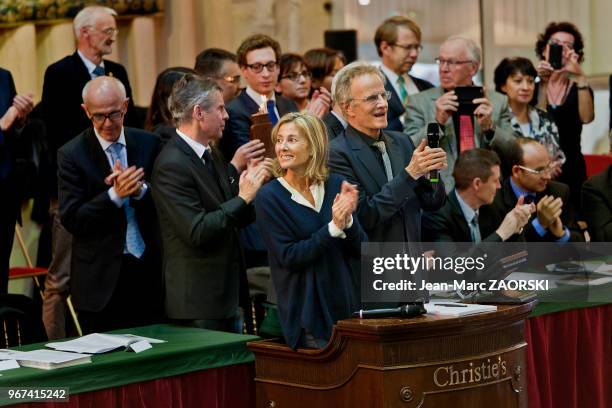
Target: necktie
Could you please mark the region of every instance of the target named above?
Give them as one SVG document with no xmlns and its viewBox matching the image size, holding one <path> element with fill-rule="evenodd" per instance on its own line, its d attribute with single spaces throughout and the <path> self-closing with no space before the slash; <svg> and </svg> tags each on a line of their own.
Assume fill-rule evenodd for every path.
<svg viewBox="0 0 612 408">
<path fill-rule="evenodd" d="M 459 118 L 460 147 L 460 152 L 461 152 L 475 148 L 474 137 L 474 132 L 472 119 L 471 115 L 460 115 Z"/>
<path fill-rule="evenodd" d="M 101 66 L 97 65 L 93 71 L 93 74 L 97 77 L 106 75 L 105 74 L 105 69 Z"/>
<path fill-rule="evenodd" d="M 128 253 L 140 259 L 145 249 L 145 243 L 139 230 L 135 215 L 135 211 L 130 205 L 129 199 L 126 199 L 123 206 L 127 222 L 126 237 L 124 253 Z M 121 154 L 122 149 L 124 148 L 122 144 L 118 143 L 113 143 L 108 149 L 114 164 L 116 160 L 120 160 L 122 167 L 127 169 L 127 160 L 124 155 Z"/>
<path fill-rule="evenodd" d="M 481 242 L 481 236 L 478 221 L 478 215 L 476 212 L 470 223 L 470 229 L 472 240 L 472 242 L 476 243 L 476 244 Z"/>
<path fill-rule="evenodd" d="M 209 149 L 206 149 L 203 154 L 202 157 L 203 160 L 206 168 L 212 177 L 216 180 L 218 180 L 218 175 L 215 168 L 212 160 L 212 156 Z"/>
<path fill-rule="evenodd" d="M 528 193 L 524 195 L 524 204 L 528 204 L 535 203 L 536 199 L 535 195 L 533 194 Z"/>
<path fill-rule="evenodd" d="M 408 94 L 405 85 L 405 81 L 404 76 L 400 75 L 397 80 L 400 92 L 400 97 L 402 104 L 405 108 L 408 102 Z"/>
<path fill-rule="evenodd" d="M 278 122 L 278 119 L 275 112 L 275 104 L 274 100 L 268 100 L 266 103 L 268 115 L 271 122 L 273 126 Z"/>
<path fill-rule="evenodd" d="M 388 181 L 391 181 L 393 178 L 393 176 L 391 164 L 386 148 L 384 141 L 380 141 L 374 142 L 373 145 L 374 146 L 380 151 L 382 157 L 386 175 Z"/>
</svg>

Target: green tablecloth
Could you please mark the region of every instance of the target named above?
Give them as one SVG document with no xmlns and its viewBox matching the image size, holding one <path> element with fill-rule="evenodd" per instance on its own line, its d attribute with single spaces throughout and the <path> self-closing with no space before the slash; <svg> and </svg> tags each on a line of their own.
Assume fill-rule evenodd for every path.
<svg viewBox="0 0 612 408">
<path fill-rule="evenodd" d="M 70 394 L 74 394 L 108 388 L 218 367 L 253 362 L 254 358 L 246 346 L 246 342 L 258 339 L 257 336 L 243 335 L 161 324 L 117 331 L 113 333 L 128 333 L 165 340 L 168 343 L 154 344 L 153 348 L 140 353 L 128 352 L 120 350 L 92 356 L 92 363 L 52 370 L 44 370 L 29 368 L 21 368 L 2 372 L 0 379 L 0 387 L 69 387 Z M 44 343 L 21 346 L 20 350 L 26 351 L 43 348 Z"/>
<path fill-rule="evenodd" d="M 612 303 L 612 284 L 606 284 L 597 286 L 563 286 L 552 289 L 550 294 L 542 293 L 538 296 L 539 303 L 533 311 L 530 317 L 535 317 L 547 314 L 569 310 L 602 305 Z M 564 298 L 568 300 L 562 301 L 549 301 L 550 296 L 556 299 Z"/>
</svg>

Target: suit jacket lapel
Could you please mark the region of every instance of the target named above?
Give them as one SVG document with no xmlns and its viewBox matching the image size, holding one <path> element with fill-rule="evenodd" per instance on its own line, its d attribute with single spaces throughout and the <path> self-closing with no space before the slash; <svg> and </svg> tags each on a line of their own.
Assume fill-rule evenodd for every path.
<svg viewBox="0 0 612 408">
<path fill-rule="evenodd" d="M 80 57 L 76 51 L 72 56 L 75 72 L 76 77 L 74 79 L 81 83 L 85 84 L 91 80 L 91 76 L 88 70 L 83 61 Z"/>
<path fill-rule="evenodd" d="M 372 150 L 350 126 L 346 131 L 347 142 L 359 160 L 363 165 L 372 178 L 377 184 L 380 189 L 387 182 L 386 174 L 382 170 L 380 165 Z"/>
<path fill-rule="evenodd" d="M 143 163 L 140 156 L 141 149 L 137 146 L 135 142 L 132 141 L 129 130 L 124 127 L 124 131 L 126 142 L 127 161 L 129 166 L 134 165 L 138 167 L 142 167 Z"/>
<path fill-rule="evenodd" d="M 202 183 L 204 187 L 219 203 L 223 201 L 223 196 L 216 181 L 206 168 L 202 159 L 198 157 L 194 151 L 179 135 L 170 140 L 174 142 L 178 149 L 182 151 L 189 159 L 193 166 L 197 169 L 197 173 L 202 179 Z"/>
<path fill-rule="evenodd" d="M 391 93 L 391 98 L 389 102 L 389 110 L 397 114 L 398 116 L 402 114 L 405 110 L 401 101 L 394 88 L 385 74 L 386 81 L 385 84 L 385 89 Z"/>
<path fill-rule="evenodd" d="M 471 238 L 471 232 L 468 225 L 464 215 L 462 211 L 456 196 L 455 189 L 448 194 L 448 199 L 451 204 L 451 216 L 453 219 L 455 225 L 461 232 L 462 236 Z"/>
<path fill-rule="evenodd" d="M 255 101 L 247 94 L 246 89 L 244 89 L 239 96 L 243 104 L 245 109 L 249 114 L 253 114 L 259 111 L 259 106 L 256 101 Z"/>
<path fill-rule="evenodd" d="M 88 142 L 89 146 L 91 162 L 93 163 L 93 166 L 98 174 L 98 180 L 103 181 L 111 172 L 111 167 L 109 163 L 108 158 L 102 148 L 92 128 L 87 129 L 86 138 Z"/>
<path fill-rule="evenodd" d="M 219 177 L 218 183 L 221 187 L 225 200 L 229 200 L 233 196 L 229 182 L 229 176 L 227 172 L 227 167 L 225 166 L 220 153 L 216 148 L 212 148 L 213 165 Z"/>
</svg>

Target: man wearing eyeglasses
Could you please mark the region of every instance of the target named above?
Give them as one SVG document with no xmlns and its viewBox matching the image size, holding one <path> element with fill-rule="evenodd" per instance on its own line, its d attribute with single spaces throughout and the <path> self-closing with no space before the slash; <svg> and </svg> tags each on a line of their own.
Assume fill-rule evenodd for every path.
<svg viewBox="0 0 612 408">
<path fill-rule="evenodd" d="M 428 123 L 438 123 L 442 131 L 439 144 L 448 154 L 448 169 L 440 173 L 448 193 L 453 190 L 454 184 L 452 175 L 454 164 L 460 152 L 477 147 L 487 148 L 513 139 L 507 100 L 505 96 L 493 91 L 486 91 L 484 97 L 472 100 L 476 107 L 472 115 L 460 112 L 455 88 L 473 85 L 472 77 L 478 72 L 481 59 L 481 53 L 479 48 L 471 39 L 455 36 L 449 38 L 442 43 L 439 56 L 436 60 L 439 65 L 440 86 L 420 93 L 411 98 L 406 109 L 406 131 L 416 145 L 425 138 Z"/>
<path fill-rule="evenodd" d="M 260 111 L 266 111 L 270 117 L 270 121 L 274 124 L 286 113 L 298 111 L 296 104 L 292 101 L 274 93 L 278 80 L 281 51 L 279 43 L 270 37 L 260 34 L 256 34 L 245 39 L 239 47 L 237 52 L 238 62 L 242 76 L 247 86 L 227 107 L 229 117 L 220 143 L 220 147 L 227 160 L 231 160 L 236 150 L 242 145 L 248 142 L 251 123 L 251 115 Z"/>
<path fill-rule="evenodd" d="M 522 197 L 525 204 L 535 203 L 536 211 L 530 219 L 524 230 L 525 240 L 531 242 L 550 242 L 585 241 L 574 219 L 574 212 L 571 204 L 569 187 L 563 183 L 552 181 L 551 172 L 553 167 L 551 162 L 549 153 L 545 146 L 533 139 L 518 137 L 505 147 L 503 154 L 504 159 L 511 170 L 511 176 L 504 181 L 501 188 L 497 193 L 492 205 L 482 207 L 480 212 L 481 228 L 484 236 L 493 232 L 501 222 L 506 214 L 514 208 L 518 198 Z"/>
<path fill-rule="evenodd" d="M 337 75 L 334 99 L 340 106 L 348 124 L 345 132 L 331 141 L 329 164 L 332 171 L 341 175 L 349 182 L 356 185 L 359 191 L 359 201 L 357 215 L 372 242 L 415 242 L 420 240 L 420 209 L 436 210 L 444 204 L 445 194 L 442 184 L 428 181 L 429 171 L 446 168 L 446 153 L 440 148 L 430 149 L 423 140 L 416 148 L 410 139 L 400 132 L 386 131 L 389 93 L 384 87 L 384 76 L 378 68 L 367 63 L 355 62 L 342 69 Z"/>
<path fill-rule="evenodd" d="M 204 49 L 196 58 L 195 71 L 200 75 L 212 79 L 223 91 L 223 95 L 224 103 L 227 104 L 239 94 L 240 90 L 240 84 L 241 76 L 239 67 L 237 63 L 237 56 L 230 52 L 222 49 L 214 48 Z"/>
<path fill-rule="evenodd" d="M 433 87 L 431 83 L 407 74 L 415 63 L 422 49 L 420 28 L 414 21 L 404 16 L 395 16 L 386 20 L 377 28 L 374 39 L 378 53 L 382 60 L 381 69 L 386 78 L 385 89 L 391 93 L 388 111 L 388 126 L 385 130 L 404 131 L 405 107 L 409 101 L 410 96 Z"/>
<path fill-rule="evenodd" d="M 52 169 L 49 173 L 50 212 L 52 227 L 52 259 L 45 282 L 45 298 L 43 304 L 43 319 L 49 340 L 66 337 L 64 325 L 65 317 L 64 301 L 67 295 L 70 272 L 70 248 L 71 236 L 60 223 L 57 214 L 57 206 L 56 153 L 58 149 L 85 129 L 89 127 L 91 123 L 81 107 L 83 86 L 90 80 L 105 75 L 115 77 L 124 85 L 128 99 L 125 123 L 132 126 L 137 126 L 135 109 L 132 100 L 132 94 L 126 70 L 122 65 L 105 59 L 112 51 L 118 32 L 115 19 L 116 13 L 112 8 L 96 6 L 83 8 L 75 17 L 73 23 L 74 31 L 77 41 L 77 51 L 50 65 L 45 72 L 41 104 L 52 161 Z"/>
<path fill-rule="evenodd" d="M 62 223 L 73 236 L 72 245 L 70 291 L 84 333 L 131 327 L 151 323 L 160 317 L 162 308 L 160 254 L 157 219 L 148 183 L 159 148 L 159 139 L 146 131 L 122 126 L 128 102 L 123 84 L 115 78 L 102 76 L 87 83 L 83 91 L 83 109 L 92 125 L 58 150 L 58 178 L 60 215 Z"/>
</svg>

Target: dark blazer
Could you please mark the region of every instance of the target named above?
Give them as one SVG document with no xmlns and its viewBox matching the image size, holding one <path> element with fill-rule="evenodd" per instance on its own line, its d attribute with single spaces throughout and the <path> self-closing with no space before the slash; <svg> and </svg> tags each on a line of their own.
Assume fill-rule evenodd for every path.
<svg viewBox="0 0 612 408">
<path fill-rule="evenodd" d="M 394 176 L 389 182 L 375 154 L 350 124 L 343 134 L 330 142 L 329 165 L 332 171 L 340 175 L 349 182 L 356 185 L 359 191 L 359 203 L 357 213 L 360 222 L 372 242 L 416 242 L 421 240 L 421 219 L 420 210 L 436 210 L 444 204 L 445 198 L 443 183 L 439 183 L 433 189 L 426 179 L 415 180 L 404 170 L 410 161 L 415 147 L 406 135 L 398 132 L 383 132 Z"/>
<path fill-rule="evenodd" d="M 431 212 L 430 211 L 424 212 L 422 220 L 422 236 L 424 242 L 471 242 L 472 240 L 470 229 L 456 196 L 455 189 L 447 195 L 447 201 L 442 208 L 437 211 Z M 501 238 L 495 231 L 481 238 L 483 242 L 502 242 Z"/>
<path fill-rule="evenodd" d="M 391 99 L 389 100 L 387 117 L 388 123 L 386 130 L 403 132 L 404 127 L 399 117 L 404 114 L 406 110 L 401 101 L 399 96 L 384 73 L 385 77 L 385 90 L 390 91 L 391 93 Z M 419 91 L 423 91 L 428 89 L 433 88 L 433 84 L 425 80 L 419 79 L 409 74 L 410 79 L 414 82 Z"/>
<path fill-rule="evenodd" d="M 492 234 L 499 226 L 507 213 L 515 207 L 517 199 L 510 183 L 510 178 L 503 180 L 502 187 L 497 191 L 493 204 L 481 207 L 480 211 L 479 222 L 482 236 Z M 580 230 L 575 221 L 573 208 L 570 199 L 569 187 L 561 182 L 550 181 L 547 187 L 543 192 L 536 195 L 536 203 L 542 196 L 549 195 L 562 198 L 563 204 L 561 218 L 563 225 L 569 229 L 571 242 L 580 242 L 585 240 Z M 554 242 L 557 238 L 548 232 L 544 237 L 540 237 L 533 227 L 532 222 L 537 217 L 537 212 L 534 212 L 530 220 L 524 228 L 523 234 L 526 242 Z M 510 239 L 516 238 L 516 235 Z"/>
<path fill-rule="evenodd" d="M 606 170 L 589 178 L 583 185 L 582 190 L 582 206 L 583 214 L 587 223 L 592 241 L 612 242 L 612 166 L 608 166 Z"/>
<path fill-rule="evenodd" d="M 259 105 L 246 93 L 246 89 L 243 89 L 240 94 L 227 105 L 227 109 L 229 116 L 219 146 L 227 161 L 231 161 L 236 150 L 245 143 L 249 142 L 249 138 L 251 123 L 251 115 L 259 111 Z M 295 102 L 277 94 L 275 96 L 276 102 L 276 106 L 281 117 L 287 113 L 292 112 L 296 112 L 299 110 Z"/>
<path fill-rule="evenodd" d="M 86 129 L 90 127 L 91 123 L 82 108 L 82 90 L 86 83 L 92 79 L 80 56 L 76 52 L 52 64 L 45 71 L 41 103 L 52 160 L 55 161 L 56 152 L 60 147 Z M 126 89 L 126 95 L 130 99 L 127 114 L 124 121 L 125 126 L 142 127 L 133 121 L 136 117 L 131 88 L 125 68 L 121 65 L 112 61 L 104 60 L 106 75 L 115 77 L 121 81 Z M 56 194 L 56 189 L 53 185 L 52 196 Z"/>
<path fill-rule="evenodd" d="M 127 221 L 123 207 L 119 208 L 110 200 L 108 193 L 109 186 L 103 181 L 112 171 L 106 155 L 99 143 L 92 128 L 88 128 L 61 148 L 58 152 L 59 211 L 62 223 L 73 235 L 70 285 L 72 298 L 77 309 L 95 312 L 99 311 L 107 304 L 113 293 L 120 275 L 127 225 Z M 159 139 L 152 134 L 141 130 L 125 127 L 125 133 L 128 164 L 144 168 L 146 181 L 150 179 L 154 161 L 159 149 Z M 138 225 L 146 246 L 146 254 L 153 256 L 159 254 L 158 233 L 154 205 L 149 189 L 140 200 L 130 199 L 130 205 L 134 208 Z M 153 269 L 150 276 L 158 276 Z M 152 266 L 159 263 L 151 261 Z"/>
<path fill-rule="evenodd" d="M 327 129 L 328 137 L 330 141 L 338 136 L 343 133 L 345 129 L 343 125 L 337 117 L 330 112 L 328 112 L 322 119 Z"/>
<path fill-rule="evenodd" d="M 332 207 L 335 196 L 341 191 L 342 178 L 332 174 L 325 183 L 325 196 L 319 213 L 292 200 L 291 193 L 276 180 L 269 182 L 258 192 L 255 203 L 257 214 L 257 221 L 269 251 L 271 274 L 277 296 L 277 302 L 285 339 L 292 348 L 297 347 L 303 339 L 305 328 L 317 339 L 330 339 L 333 325 L 339 320 L 349 318 L 359 305 L 359 294 L 355 292 L 351 262 L 358 265 L 360 258 L 360 243 L 368 240 L 356 217 L 353 218 L 353 226 L 345 230 L 346 238 L 334 238 L 329 234 L 328 225 L 332 218 Z"/>
<path fill-rule="evenodd" d="M 166 310 L 168 317 L 175 319 L 217 319 L 233 317 L 238 307 L 240 283 L 244 278 L 244 267 L 238 237 L 238 229 L 254 220 L 253 207 L 237 196 L 239 177 L 234 167 L 226 162 L 216 148 L 212 148 L 214 165 L 219 177 L 216 181 L 206 168 L 203 162 L 180 136 L 177 135 L 169 140 L 156 161 L 153 173 L 153 194 L 158 212 L 163 241 L 164 257 L 163 267 L 166 291 Z"/>
<path fill-rule="evenodd" d="M 2 198 L 1 209 L 11 214 L 5 214 L 10 218 L 16 219 L 20 217 L 20 210 L 21 194 L 17 194 L 18 187 L 15 177 L 15 133 L 14 129 L 9 129 L 5 131 L 0 131 L 0 191 Z M 0 118 L 4 115 L 13 104 L 13 100 L 16 95 L 16 88 L 11 73 L 7 70 L 0 68 Z"/>
</svg>

